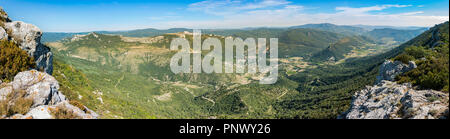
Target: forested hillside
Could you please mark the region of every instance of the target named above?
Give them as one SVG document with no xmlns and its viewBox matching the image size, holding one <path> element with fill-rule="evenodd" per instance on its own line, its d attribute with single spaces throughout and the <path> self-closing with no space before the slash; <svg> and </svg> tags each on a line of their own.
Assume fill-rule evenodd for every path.
<svg viewBox="0 0 450 139">
<path fill-rule="evenodd" d="M 364 29 L 359 27 L 349 26 L 341 26 L 328 23 L 324 23 L 322 24 L 309 24 L 298 26 L 290 27 L 291 29 L 302 28 L 319 29 L 317 30 L 328 31 L 333 32 L 349 36 L 357 35 L 361 35 L 363 33 L 367 31 L 367 30 Z"/>
<path fill-rule="evenodd" d="M 441 90 L 445 92 L 449 92 L 449 22 L 444 23 L 434 27 L 412 40 L 401 46 L 405 48 L 405 51 L 400 55 L 394 58 L 404 62 L 407 61 L 415 61 L 419 67 L 398 77 L 398 81 L 402 83 L 406 82 L 410 82 L 414 85 L 418 85 L 423 89 L 428 89 Z"/>
</svg>

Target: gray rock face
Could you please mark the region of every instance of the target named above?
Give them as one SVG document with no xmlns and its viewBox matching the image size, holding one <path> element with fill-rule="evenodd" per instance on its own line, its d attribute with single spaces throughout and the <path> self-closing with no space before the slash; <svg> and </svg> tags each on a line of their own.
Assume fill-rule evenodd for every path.
<svg viewBox="0 0 450 139">
<path fill-rule="evenodd" d="M 65 96 L 58 92 L 59 88 L 59 85 L 57 80 L 53 77 L 45 73 L 40 72 L 33 70 L 29 71 L 20 73 L 15 76 L 14 81 L 10 83 L 12 85 L 14 90 L 18 90 L 23 89 L 27 91 L 28 92 L 28 96 L 26 97 L 33 98 L 33 106 L 48 105 L 53 105 L 57 103 L 61 102 L 65 100 Z"/>
<path fill-rule="evenodd" d="M 403 73 L 407 72 L 415 68 L 417 68 L 417 66 L 414 61 L 410 61 L 408 65 L 401 63 L 403 62 L 397 61 L 394 62 L 387 60 L 381 65 L 379 72 L 379 75 L 376 77 L 377 79 L 376 83 L 380 83 L 383 80 L 394 81 L 396 76 Z"/>
<path fill-rule="evenodd" d="M 5 24 L 5 28 L 11 32 L 10 37 L 11 35 L 12 40 L 16 41 L 20 48 L 26 51 L 29 55 L 34 56 L 37 47 L 39 46 L 41 37 L 42 35 L 42 31 L 37 27 L 31 24 L 29 24 L 19 21 L 12 21 L 14 22 L 9 22 Z"/>
<path fill-rule="evenodd" d="M 31 24 L 29 24 L 19 21 L 16 21 L 12 22 L 7 22 L 5 25 L 5 29 L 9 31 L 10 32 L 9 37 L 9 38 L 17 43 L 21 49 L 25 50 L 30 56 L 34 57 L 37 66 L 36 67 L 37 70 L 44 70 L 47 74 L 52 74 L 53 70 L 52 61 L 53 56 L 50 50 L 50 48 L 40 43 L 40 40 L 42 35 L 42 31 L 37 27 Z M 1 35 L 1 30 L 0 33 Z"/>
<path fill-rule="evenodd" d="M 63 107 L 69 110 L 79 117 L 87 119 L 93 119 L 98 117 L 99 115 L 94 112 L 86 107 L 84 107 L 85 111 L 81 110 L 81 109 L 70 104 L 66 98 L 59 90 L 59 84 L 55 78 L 48 74 L 43 72 L 39 72 L 35 70 L 31 70 L 29 71 L 21 72 L 16 75 L 13 82 L 6 84 L 0 85 L 0 101 L 4 101 L 6 97 L 15 90 L 25 90 L 26 93 L 25 98 L 33 99 L 33 103 L 28 113 L 24 115 L 15 115 L 8 118 L 25 119 L 50 119 L 54 118 L 51 114 L 51 109 L 57 109 Z M 0 117 L 4 117 L 1 114 Z"/>
<path fill-rule="evenodd" d="M 0 28 L 0 40 L 4 39 L 8 39 L 8 35 L 5 30 L 1 27 Z"/>
<path fill-rule="evenodd" d="M 430 119 L 447 118 L 448 114 L 449 98 L 448 94 L 442 92 L 431 90 L 413 90 L 410 84 L 402 84 L 402 85 L 392 82 L 383 80 L 378 84 L 374 86 L 370 86 L 356 93 L 353 98 L 350 110 L 345 114 L 344 118 L 349 119 L 395 119 L 399 118 L 418 119 Z"/>
</svg>

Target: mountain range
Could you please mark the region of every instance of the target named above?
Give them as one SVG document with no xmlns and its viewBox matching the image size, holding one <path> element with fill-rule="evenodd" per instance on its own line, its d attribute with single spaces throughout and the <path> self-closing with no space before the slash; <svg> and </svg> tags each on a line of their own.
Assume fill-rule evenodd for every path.
<svg viewBox="0 0 450 139">
<path fill-rule="evenodd" d="M 389 32 L 383 32 L 384 30 L 400 32 L 397 34 L 392 34 L 387 37 L 394 38 L 395 42 L 400 40 L 397 40 L 397 35 L 402 35 L 402 32 L 406 32 L 406 38 L 404 37 L 399 41 L 405 41 L 421 33 L 428 28 L 422 27 L 405 27 L 383 26 L 367 26 L 361 25 L 357 26 L 341 25 L 336 25 L 328 23 L 324 23 L 322 24 L 309 24 L 297 26 L 278 28 L 272 28 L 268 27 L 258 28 L 232 29 L 205 29 L 201 30 L 205 33 L 225 36 L 229 36 L 243 32 L 257 30 L 285 30 L 301 28 L 322 30 L 341 34 L 349 36 L 356 35 L 364 35 L 373 37 L 376 39 L 383 39 L 377 34 L 384 33 L 391 33 Z M 165 34 L 170 33 L 174 33 L 188 31 L 192 31 L 192 29 L 182 28 L 175 28 L 163 30 L 159 29 L 147 28 L 149 29 L 142 29 L 123 31 L 93 31 L 102 34 L 108 34 L 121 35 L 129 37 L 141 37 L 156 36 Z M 88 34 L 89 32 L 70 33 L 58 32 L 47 32 L 43 35 L 42 40 L 44 42 L 52 42 L 76 35 Z"/>
<path fill-rule="evenodd" d="M 262 118 L 293 119 L 378 118 L 448 118 L 449 57 L 448 21 L 431 28 L 388 28 L 373 26 L 347 26 L 328 24 L 312 24 L 283 28 L 209 29 L 204 30 L 201 39 L 216 38 L 223 42 L 227 36 L 246 38 L 279 38 L 279 75 L 276 84 L 265 85 L 258 82 L 265 75 L 260 73 L 232 73 L 228 74 L 210 73 L 200 73 L 196 74 L 180 73 L 176 74 L 170 71 L 170 59 L 178 52 L 168 49 L 173 38 L 185 38 L 193 45 L 193 35 L 190 29 L 181 28 L 164 30 L 148 29 L 125 31 L 105 31 L 74 33 L 43 33 L 33 25 L 10 20 L 5 13 L 1 12 L 0 40 L 2 68 L 0 86 L 0 118 L 83 118 L 148 119 L 154 118 L 167 119 L 185 118 L 234 119 L 258 119 Z M 20 91 L 15 89 L 21 85 L 28 89 Z M 206 50 L 200 53 L 203 57 L 212 50 Z"/>
<path fill-rule="evenodd" d="M 55 64 L 69 68 L 56 69 L 56 73 L 65 73 L 60 75 L 56 74 L 57 79 L 64 77 L 71 80 L 62 85 L 65 89 L 75 93 L 73 99 L 85 103 L 88 107 L 93 107 L 106 118 L 283 118 L 334 118 L 349 109 L 352 93 L 361 89 L 365 86 L 375 82 L 379 67 L 385 59 L 393 58 L 401 53 L 405 47 L 398 47 L 399 42 L 391 43 L 365 35 L 339 33 L 335 30 L 330 31 L 312 28 L 259 28 L 242 30 L 206 30 L 202 37 L 206 38 L 211 37 L 222 39 L 226 36 L 243 37 L 261 37 L 265 38 L 274 37 L 279 38 L 279 50 L 281 73 L 278 83 L 268 86 L 260 85 L 256 82 L 260 75 L 250 74 L 172 74 L 168 65 L 170 58 L 174 53 L 169 50 L 170 39 L 178 37 L 184 37 L 192 41 L 192 36 L 189 30 L 176 30 L 175 33 L 165 32 L 158 35 L 151 35 L 144 37 L 133 37 L 123 34 L 131 34 L 130 32 L 113 33 L 97 32 L 74 36 L 55 42 L 47 43 L 52 49 L 55 54 Z M 403 34 L 392 34 L 400 42 Z M 90 87 L 79 87 L 75 84 L 85 84 Z M 399 30 L 407 33 L 412 30 Z M 74 70 L 79 71 L 71 74 Z"/>
</svg>

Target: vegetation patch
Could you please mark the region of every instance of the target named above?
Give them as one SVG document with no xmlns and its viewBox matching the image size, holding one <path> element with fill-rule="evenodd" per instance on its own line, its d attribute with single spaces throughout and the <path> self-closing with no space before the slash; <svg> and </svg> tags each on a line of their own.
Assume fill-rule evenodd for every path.
<svg viewBox="0 0 450 139">
<path fill-rule="evenodd" d="M 55 119 L 80 119 L 82 118 L 75 114 L 74 113 L 74 112 L 63 106 L 59 106 L 55 108 L 51 108 L 49 109 L 52 115 Z"/>
<path fill-rule="evenodd" d="M 420 87 L 422 89 L 432 89 L 447 92 L 449 91 L 449 35 L 448 21 L 431 29 L 426 33 L 415 39 L 416 43 L 406 47 L 404 53 L 394 58 L 399 60 L 403 62 L 414 60 L 418 67 L 402 75 L 397 76 L 397 80 L 401 83 L 405 83 L 409 82 Z M 429 40 L 422 40 L 422 38 L 429 38 Z"/>
<path fill-rule="evenodd" d="M 28 55 L 25 51 L 18 47 L 18 45 L 12 41 L 4 40 L 0 40 L 0 79 L 7 82 L 12 80 L 17 73 L 28 70 L 35 67 L 34 59 Z"/>
<path fill-rule="evenodd" d="M 89 111 L 88 111 L 86 107 L 82 104 L 79 102 L 75 100 L 70 100 L 69 103 L 74 106 L 79 108 L 81 110 L 88 114 L 91 112 Z"/>
</svg>

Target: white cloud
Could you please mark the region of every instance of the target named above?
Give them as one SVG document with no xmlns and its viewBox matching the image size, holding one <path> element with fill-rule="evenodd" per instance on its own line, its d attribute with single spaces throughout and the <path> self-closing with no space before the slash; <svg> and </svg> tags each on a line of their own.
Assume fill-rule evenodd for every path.
<svg viewBox="0 0 450 139">
<path fill-rule="evenodd" d="M 209 20 L 182 20 L 166 22 L 160 24 L 162 28 L 182 27 L 191 28 L 232 28 L 255 27 L 275 27 L 290 26 L 314 23 L 330 23 L 342 25 L 355 25 L 359 24 L 370 25 L 408 26 L 432 26 L 449 20 L 449 16 L 425 15 L 425 11 L 417 11 L 392 14 L 386 13 L 381 13 L 383 10 L 391 8 L 401 8 L 410 7 L 413 5 L 378 5 L 367 7 L 335 7 L 336 13 L 308 13 L 304 11 L 308 9 L 300 5 L 293 5 L 291 2 L 283 0 L 259 0 L 252 2 L 248 2 L 237 0 L 233 0 L 217 1 L 207 0 L 189 5 L 189 10 L 202 12 L 220 17 L 223 19 Z M 373 11 L 377 11 L 379 13 L 370 13 Z"/>
<path fill-rule="evenodd" d="M 376 6 L 366 7 L 355 8 L 347 7 L 336 7 L 336 10 L 340 12 L 340 13 L 351 14 L 363 14 L 372 11 L 381 11 L 385 9 L 392 8 L 400 8 L 412 6 L 413 5 L 380 5 L 382 6 L 377 5 Z"/>
<path fill-rule="evenodd" d="M 422 14 L 425 12 L 421 11 L 418 11 L 414 12 L 410 12 L 398 14 L 401 15 L 408 16 L 413 15 Z"/>
<path fill-rule="evenodd" d="M 223 15 L 234 14 L 242 12 L 242 11 L 259 9 L 280 6 L 285 5 L 291 3 L 285 0 L 259 0 L 252 2 L 243 1 L 239 0 L 218 0 L 220 1 L 212 0 L 206 0 L 204 1 L 203 1 L 191 4 L 188 6 L 188 10 L 195 11 L 200 11 L 204 12 L 208 14 L 219 15 Z"/>
</svg>

